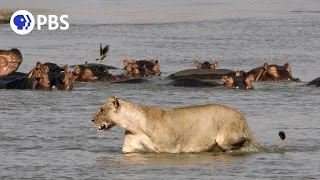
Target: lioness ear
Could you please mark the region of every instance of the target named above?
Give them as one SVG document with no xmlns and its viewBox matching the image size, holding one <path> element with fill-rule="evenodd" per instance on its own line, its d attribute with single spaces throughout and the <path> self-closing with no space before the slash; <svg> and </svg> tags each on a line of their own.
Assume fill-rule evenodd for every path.
<svg viewBox="0 0 320 180">
<path fill-rule="evenodd" d="M 112 96 L 114 97 L 110 97 L 109 96 L 108 101 L 112 103 L 115 109 L 115 111 L 118 107 L 119 105 L 118 98 L 119 100 L 118 96 Z"/>
</svg>

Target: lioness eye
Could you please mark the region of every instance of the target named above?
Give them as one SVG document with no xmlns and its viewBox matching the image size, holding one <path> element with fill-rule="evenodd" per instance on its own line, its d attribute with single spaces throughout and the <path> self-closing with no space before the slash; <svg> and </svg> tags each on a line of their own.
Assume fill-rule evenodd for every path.
<svg viewBox="0 0 320 180">
<path fill-rule="evenodd" d="M 103 110 L 103 106 L 100 107 L 100 112 L 104 111 Z"/>
</svg>

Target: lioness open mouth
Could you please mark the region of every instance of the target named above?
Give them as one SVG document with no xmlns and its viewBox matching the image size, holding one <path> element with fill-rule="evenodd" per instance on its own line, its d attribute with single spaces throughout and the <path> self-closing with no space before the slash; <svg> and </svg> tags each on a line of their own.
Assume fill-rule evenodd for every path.
<svg viewBox="0 0 320 180">
<path fill-rule="evenodd" d="M 111 124 L 107 126 L 105 124 L 101 124 L 98 128 L 98 131 L 102 132 L 100 131 L 106 131 L 113 127 L 114 125 Z"/>
<path fill-rule="evenodd" d="M 106 130 L 106 126 L 107 125 L 103 124 L 99 126 L 98 129 L 99 130 Z"/>
</svg>

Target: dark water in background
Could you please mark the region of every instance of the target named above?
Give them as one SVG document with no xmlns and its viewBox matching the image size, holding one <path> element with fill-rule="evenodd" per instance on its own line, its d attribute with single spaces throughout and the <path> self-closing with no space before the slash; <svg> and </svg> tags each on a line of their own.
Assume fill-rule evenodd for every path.
<svg viewBox="0 0 320 180">
<path fill-rule="evenodd" d="M 74 91 L 68 92 L 15 91 L 0 90 L 0 179 L 235 179 L 262 179 L 319 179 L 320 143 L 319 88 L 306 87 L 305 83 L 319 76 L 320 64 L 318 59 L 320 55 L 320 3 L 316 1 L 254 1 L 169 1 L 93 1 L 45 1 L 39 2 L 31 0 L 27 4 L 17 0 L 6 1 L 0 3 L 0 8 L 30 8 L 37 12 L 69 14 L 71 26 L 67 31 L 35 31 L 25 36 L 19 36 L 13 33 L 8 25 L 0 25 L 0 49 L 18 48 L 22 51 L 24 60 L 18 71 L 28 72 L 34 65 L 37 60 L 54 62 L 60 65 L 81 63 L 93 61 L 97 56 L 100 42 L 111 45 L 110 55 L 104 60 L 106 64 L 121 68 L 123 58 L 141 59 L 152 58 L 159 59 L 163 78 L 176 71 L 193 68 L 193 59 L 199 59 L 200 61 L 218 59 L 221 68 L 249 70 L 266 62 L 282 64 L 286 61 L 290 63 L 294 76 L 299 77 L 304 83 L 254 83 L 255 91 L 243 91 L 206 88 L 176 88 L 155 84 L 134 85 L 93 83 L 76 83 Z M 96 129 L 91 121 L 91 117 L 101 105 L 113 94 L 136 103 L 169 108 L 199 104 L 214 103 L 230 105 L 240 110 L 245 116 L 256 139 L 267 147 L 273 147 L 280 142 L 276 132 L 284 129 L 288 138 L 284 151 L 280 153 L 254 153 L 213 155 L 209 153 L 199 154 L 121 154 L 124 131 L 116 127 L 104 135 L 97 134 Z"/>
</svg>

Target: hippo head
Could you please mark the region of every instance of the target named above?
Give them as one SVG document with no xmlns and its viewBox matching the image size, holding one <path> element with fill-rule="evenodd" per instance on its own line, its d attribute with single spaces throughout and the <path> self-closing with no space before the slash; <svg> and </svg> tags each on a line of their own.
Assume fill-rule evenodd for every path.
<svg viewBox="0 0 320 180">
<path fill-rule="evenodd" d="M 66 91 L 67 90 L 71 90 L 72 88 L 72 83 L 73 83 L 72 79 L 73 75 L 72 77 L 72 72 L 70 71 L 68 71 L 68 67 L 66 64 L 64 67 L 63 77 L 62 78 L 63 85 Z"/>
<path fill-rule="evenodd" d="M 40 69 L 43 73 L 44 72 L 48 73 L 50 70 L 49 66 L 47 65 L 41 65 Z"/>
<path fill-rule="evenodd" d="M 225 87 L 232 88 L 233 88 L 234 80 L 232 77 L 224 76 L 223 75 L 221 81 L 223 82 Z"/>
<path fill-rule="evenodd" d="M 255 79 L 254 75 L 252 74 L 251 73 L 248 77 L 247 76 L 245 80 L 247 87 L 246 85 L 246 89 L 253 89 L 252 81 L 256 80 Z"/>
<path fill-rule="evenodd" d="M 73 74 L 75 75 L 73 76 L 78 76 L 81 72 L 81 70 L 79 66 L 74 66 L 73 70 L 74 68 Z"/>
<path fill-rule="evenodd" d="M 216 60 L 211 64 L 210 62 L 206 61 L 204 63 L 200 63 L 196 60 L 195 59 L 194 65 L 199 69 L 209 69 L 214 70 L 218 65 L 218 61 Z"/>
<path fill-rule="evenodd" d="M 37 89 L 46 90 L 50 90 L 51 87 L 50 84 L 49 78 L 47 73 L 43 72 L 42 72 L 39 70 L 38 69 L 36 73 L 37 75 L 38 76 L 39 74 L 38 73 L 40 73 L 40 75 L 39 77 L 37 77 L 38 84 L 37 85 Z"/>
<path fill-rule="evenodd" d="M 153 64 L 153 68 L 151 69 L 155 74 L 159 74 L 160 72 L 160 67 L 158 61 L 159 60 L 156 60 L 152 59 L 151 61 Z"/>
<path fill-rule="evenodd" d="M 124 59 L 123 63 L 125 67 L 122 69 L 128 72 L 129 73 L 135 68 L 139 66 L 137 65 L 135 60 L 131 60 L 130 62 L 126 59 Z"/>
<path fill-rule="evenodd" d="M 71 79 L 72 83 L 78 78 L 81 72 L 81 70 L 79 66 L 74 66 L 73 69 L 74 69 L 72 73 L 72 78 Z"/>
<path fill-rule="evenodd" d="M 0 50 L 0 76 L 8 76 L 17 70 L 22 62 L 22 57 L 21 52 L 17 49 L 13 48 L 15 49 L 7 50 Z"/>
<path fill-rule="evenodd" d="M 128 75 L 138 77 L 140 77 L 144 70 L 143 68 L 136 67 L 132 67 L 130 71 L 129 70 Z"/>
<path fill-rule="evenodd" d="M 32 74 L 31 78 L 41 78 L 41 77 L 44 72 L 41 72 L 41 70 L 37 70 Z"/>
<path fill-rule="evenodd" d="M 36 68 L 39 69 L 41 68 L 42 64 L 40 61 L 37 61 L 36 64 Z"/>
<path fill-rule="evenodd" d="M 91 69 L 85 68 L 87 69 L 85 69 L 80 73 L 79 78 L 81 81 L 89 82 L 93 82 L 97 81 L 98 78 L 95 76 Z"/>
</svg>

